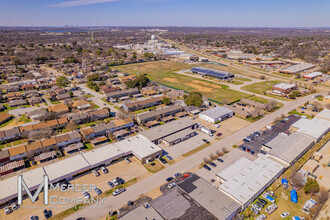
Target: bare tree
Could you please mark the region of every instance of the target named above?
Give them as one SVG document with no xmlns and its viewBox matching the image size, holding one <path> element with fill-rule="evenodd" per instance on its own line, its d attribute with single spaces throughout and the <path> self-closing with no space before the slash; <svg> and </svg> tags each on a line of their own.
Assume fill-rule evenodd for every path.
<svg viewBox="0 0 330 220">
<path fill-rule="evenodd" d="M 215 151 L 218 156 L 223 156 L 224 154 L 225 153 L 221 150 L 217 150 Z"/>
<path fill-rule="evenodd" d="M 69 121 L 69 122 L 66 127 L 66 130 L 70 132 L 71 131 L 73 131 L 77 129 L 78 128 L 77 124 L 73 121 Z"/>
<path fill-rule="evenodd" d="M 251 110 L 251 114 L 252 118 L 257 118 L 264 115 L 264 111 L 261 109 L 263 108 L 257 107 L 252 111 Z"/>
<path fill-rule="evenodd" d="M 217 155 L 213 153 L 212 153 L 208 156 L 213 160 L 215 160 L 217 157 Z"/>
<path fill-rule="evenodd" d="M 271 100 L 268 104 L 267 102 L 265 109 L 268 111 L 272 111 L 276 108 L 277 104 L 278 103 L 274 100 Z"/>
<path fill-rule="evenodd" d="M 31 141 L 41 140 L 42 139 L 49 138 L 53 135 L 54 131 L 53 130 L 49 128 L 46 128 L 41 130 L 35 131 L 33 131 L 29 133 L 28 138 Z"/>
<path fill-rule="evenodd" d="M 205 163 L 211 162 L 211 159 L 207 157 L 204 157 L 203 160 Z"/>
<path fill-rule="evenodd" d="M 304 186 L 304 180 L 302 174 L 299 172 L 298 172 L 294 174 L 289 178 L 291 179 L 289 179 L 291 184 L 294 185 L 294 186 L 299 188 Z"/>
<path fill-rule="evenodd" d="M 122 110 L 121 110 L 117 112 L 116 115 L 118 119 L 124 119 L 128 117 L 128 113 Z"/>
</svg>

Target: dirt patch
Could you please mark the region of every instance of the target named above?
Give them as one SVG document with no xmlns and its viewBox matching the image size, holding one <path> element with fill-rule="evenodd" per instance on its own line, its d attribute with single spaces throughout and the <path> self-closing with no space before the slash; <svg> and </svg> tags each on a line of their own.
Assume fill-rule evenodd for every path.
<svg viewBox="0 0 330 220">
<path fill-rule="evenodd" d="M 173 82 L 177 82 L 178 81 L 172 78 L 164 78 L 165 81 Z"/>
<path fill-rule="evenodd" d="M 215 90 L 211 87 L 210 89 L 210 87 L 206 87 L 202 85 L 191 82 L 192 83 L 187 83 L 187 85 L 192 87 L 199 91 L 202 91 L 208 93 L 210 93 Z"/>
</svg>

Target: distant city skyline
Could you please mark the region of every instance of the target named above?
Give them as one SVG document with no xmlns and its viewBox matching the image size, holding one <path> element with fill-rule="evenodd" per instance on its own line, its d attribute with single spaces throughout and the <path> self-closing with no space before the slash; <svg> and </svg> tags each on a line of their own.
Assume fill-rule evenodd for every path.
<svg viewBox="0 0 330 220">
<path fill-rule="evenodd" d="M 0 0 L 0 26 L 37 26 L 52 27 L 50 26 L 63 27 L 66 25 L 73 26 L 182 26 L 223 27 L 330 27 L 330 1 L 324 0 L 285 0 L 270 1 L 260 0 L 231 0 L 229 1 L 217 0 L 112 0 Z"/>
</svg>

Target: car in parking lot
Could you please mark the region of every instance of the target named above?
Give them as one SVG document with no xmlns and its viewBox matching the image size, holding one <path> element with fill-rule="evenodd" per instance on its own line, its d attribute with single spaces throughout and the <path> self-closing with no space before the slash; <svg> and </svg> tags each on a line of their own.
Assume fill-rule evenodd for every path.
<svg viewBox="0 0 330 220">
<path fill-rule="evenodd" d="M 246 143 L 250 142 L 250 139 L 245 138 L 244 137 L 243 142 Z"/>
<path fill-rule="evenodd" d="M 175 172 L 174 177 L 177 177 L 181 175 L 181 173 L 176 173 Z"/>
<path fill-rule="evenodd" d="M 112 189 L 114 186 L 114 184 L 110 181 L 109 180 L 108 184 Z"/>
<path fill-rule="evenodd" d="M 103 167 L 101 167 L 101 169 L 103 172 L 105 174 L 109 172 L 107 168 Z"/>
<path fill-rule="evenodd" d="M 169 182 L 174 179 L 173 177 L 170 177 L 166 178 L 166 181 Z"/>
<path fill-rule="evenodd" d="M 98 171 L 94 170 L 92 171 L 93 173 L 96 177 L 100 176 L 100 173 Z"/>
<path fill-rule="evenodd" d="M 99 195 L 103 192 L 98 188 L 95 188 L 94 190 L 97 194 L 98 195 Z"/>
<path fill-rule="evenodd" d="M 221 158 L 217 158 L 218 161 L 220 162 L 224 162 Z"/>
<path fill-rule="evenodd" d="M 130 159 L 126 157 L 126 158 L 123 159 L 128 163 L 132 162 L 131 161 Z"/>
<path fill-rule="evenodd" d="M 159 158 L 159 159 L 163 164 L 167 164 L 167 161 L 163 158 Z"/>
<path fill-rule="evenodd" d="M 205 165 L 203 165 L 203 169 L 204 168 L 209 171 L 211 171 L 211 168 L 209 166 Z"/>
<path fill-rule="evenodd" d="M 82 195 L 83 195 L 85 199 L 90 199 L 90 194 L 87 192 L 83 192 Z"/>
<path fill-rule="evenodd" d="M 269 203 L 265 200 L 261 198 L 258 198 L 258 201 L 263 204 L 266 205 Z"/>
<path fill-rule="evenodd" d="M 113 179 L 112 182 L 115 186 L 119 185 L 119 184 L 116 179 Z"/>
<path fill-rule="evenodd" d="M 7 215 L 11 213 L 12 211 L 9 206 L 6 206 L 4 209 L 5 214 Z"/>
<path fill-rule="evenodd" d="M 251 207 L 251 210 L 254 214 L 259 215 L 260 213 L 258 210 L 253 207 Z"/>
<path fill-rule="evenodd" d="M 170 156 L 168 155 L 167 155 L 165 157 L 170 160 L 174 159 Z"/>
<path fill-rule="evenodd" d="M 206 143 L 211 143 L 206 139 L 201 139 Z"/>
<path fill-rule="evenodd" d="M 215 163 L 211 162 L 209 162 L 209 165 L 213 167 L 217 167 L 217 165 Z"/>
<path fill-rule="evenodd" d="M 217 133 L 216 136 L 218 137 L 222 136 L 222 133 Z"/>
<path fill-rule="evenodd" d="M 11 206 L 13 210 L 17 210 L 19 207 L 20 206 L 16 203 L 12 203 Z"/>
<path fill-rule="evenodd" d="M 262 220 L 266 219 L 266 215 L 264 214 L 262 214 L 255 219 L 257 220 Z"/>
<path fill-rule="evenodd" d="M 122 178 L 118 177 L 116 177 L 116 182 L 117 180 L 118 184 L 124 184 L 125 182 Z"/>
<path fill-rule="evenodd" d="M 119 188 L 121 189 L 118 189 L 113 192 L 113 196 L 116 196 L 124 192 L 126 190 L 123 188 Z"/>
<path fill-rule="evenodd" d="M 30 220 L 38 220 L 38 216 L 36 216 L 32 215 L 31 217 L 30 215 Z"/>
<path fill-rule="evenodd" d="M 262 207 L 260 207 L 256 204 L 252 204 L 252 207 L 259 211 L 263 210 L 260 208 Z"/>
<path fill-rule="evenodd" d="M 50 218 L 51 217 L 50 212 L 51 211 L 46 209 L 42 211 L 44 212 L 43 213 L 46 219 Z"/>
<path fill-rule="evenodd" d="M 257 205 L 262 208 L 264 208 L 264 205 L 262 203 L 258 202 L 256 202 L 256 206 Z"/>
<path fill-rule="evenodd" d="M 176 186 L 176 183 L 171 183 L 168 185 L 168 189 L 169 187 L 170 189 Z"/>
<path fill-rule="evenodd" d="M 183 180 L 191 176 L 188 174 L 184 174 L 181 178 L 181 180 Z"/>
<path fill-rule="evenodd" d="M 280 215 L 282 217 L 280 218 L 285 218 L 289 216 L 289 212 L 285 212 Z"/>
</svg>

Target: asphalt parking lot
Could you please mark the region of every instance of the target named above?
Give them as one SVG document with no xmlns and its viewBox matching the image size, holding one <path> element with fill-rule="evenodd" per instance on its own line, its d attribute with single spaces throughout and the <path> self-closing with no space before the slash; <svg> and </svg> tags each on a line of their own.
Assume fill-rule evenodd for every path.
<svg viewBox="0 0 330 220">
<path fill-rule="evenodd" d="M 261 149 L 263 144 L 269 141 L 275 137 L 281 132 L 285 132 L 289 129 L 291 125 L 300 119 L 300 117 L 293 115 L 287 116 L 288 120 L 287 121 L 279 122 L 274 125 L 273 126 L 273 130 L 271 130 L 267 129 L 263 131 L 263 134 L 251 141 L 240 145 L 240 149 L 244 150 L 244 149 L 248 151 L 253 152 L 256 154 L 260 152 L 263 153 Z"/>
</svg>

